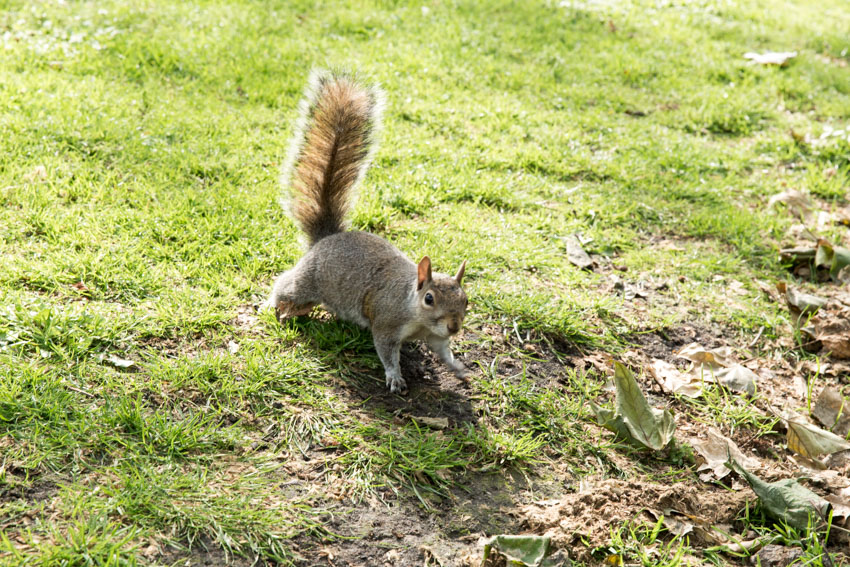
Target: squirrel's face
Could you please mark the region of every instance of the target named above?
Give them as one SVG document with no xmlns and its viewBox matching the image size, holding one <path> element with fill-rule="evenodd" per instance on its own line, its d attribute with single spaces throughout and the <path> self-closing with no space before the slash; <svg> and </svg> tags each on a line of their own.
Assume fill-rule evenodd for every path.
<svg viewBox="0 0 850 567">
<path fill-rule="evenodd" d="M 440 336 L 448 337 L 459 332 L 461 328 L 468 304 L 467 296 L 461 286 L 466 262 L 462 264 L 458 272 L 454 277 L 441 274 L 431 274 L 430 260 L 426 255 L 418 266 L 418 282 L 417 289 L 419 320 L 424 322 L 431 332 Z"/>
</svg>

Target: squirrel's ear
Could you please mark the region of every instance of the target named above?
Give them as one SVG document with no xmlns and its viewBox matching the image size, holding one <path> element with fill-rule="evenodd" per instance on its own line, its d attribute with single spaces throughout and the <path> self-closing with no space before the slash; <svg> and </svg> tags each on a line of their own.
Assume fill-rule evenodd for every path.
<svg viewBox="0 0 850 567">
<path fill-rule="evenodd" d="M 426 282 L 430 282 L 432 278 L 431 266 L 431 262 L 429 256 L 424 256 L 418 265 L 418 282 L 417 289 L 420 290 Z"/>
<path fill-rule="evenodd" d="M 464 274 L 467 261 L 465 260 L 464 260 L 461 265 L 455 277 L 456 280 L 459 285 L 461 284 Z"/>
</svg>

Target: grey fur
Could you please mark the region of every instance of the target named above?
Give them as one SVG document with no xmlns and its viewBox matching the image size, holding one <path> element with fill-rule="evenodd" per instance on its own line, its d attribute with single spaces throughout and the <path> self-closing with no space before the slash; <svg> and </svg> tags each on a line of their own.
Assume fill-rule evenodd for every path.
<svg viewBox="0 0 850 567">
<path fill-rule="evenodd" d="M 463 365 L 454 359 L 449 346 L 450 337 L 460 330 L 466 312 L 467 298 L 460 284 L 463 274 L 462 267 L 456 277 L 431 272 L 430 258 L 424 257 L 418 266 L 386 240 L 366 232 L 347 232 L 342 221 L 351 205 L 353 192 L 365 173 L 374 151 L 374 134 L 379 126 L 382 98 L 376 88 L 360 86 L 349 74 L 313 73 L 310 89 L 300 107 L 302 116 L 281 181 L 292 182 L 294 176 L 304 176 L 293 183 L 300 211 L 293 216 L 307 234 L 310 247 L 294 267 L 278 276 L 266 305 L 282 318 L 308 314 L 317 303 L 339 317 L 371 329 L 376 350 L 385 368 L 386 384 L 393 393 L 407 389 L 400 370 L 399 350 L 403 341 L 424 339 L 441 360 L 460 376 L 468 374 Z M 344 144 L 358 150 L 338 153 L 349 161 L 342 161 L 326 154 L 339 146 L 335 136 L 351 136 Z M 321 106 L 325 119 L 314 118 Z M 369 100 L 363 120 L 364 98 Z M 311 146 L 309 141 L 318 139 L 321 143 Z"/>
</svg>

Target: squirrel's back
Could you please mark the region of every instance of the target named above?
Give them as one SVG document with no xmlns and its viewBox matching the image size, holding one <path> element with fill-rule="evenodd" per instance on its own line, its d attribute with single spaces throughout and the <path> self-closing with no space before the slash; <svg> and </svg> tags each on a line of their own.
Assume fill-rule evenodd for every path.
<svg viewBox="0 0 850 567">
<path fill-rule="evenodd" d="M 314 71 L 304 98 L 299 106 L 300 116 L 281 180 L 283 187 L 289 191 L 290 213 L 307 237 L 309 247 L 327 236 L 346 230 L 346 215 L 351 206 L 357 184 L 361 181 L 368 167 L 375 148 L 375 139 L 379 129 L 384 96 L 377 87 L 365 85 L 354 76 L 343 72 Z"/>
</svg>

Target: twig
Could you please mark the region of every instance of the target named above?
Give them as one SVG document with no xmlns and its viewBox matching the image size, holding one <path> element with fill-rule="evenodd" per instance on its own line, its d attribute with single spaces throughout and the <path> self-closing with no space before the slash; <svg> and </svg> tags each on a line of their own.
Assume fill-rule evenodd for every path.
<svg viewBox="0 0 850 567">
<path fill-rule="evenodd" d="M 92 393 L 82 389 L 74 387 L 74 386 L 67 385 L 66 387 L 70 390 L 80 393 L 89 397 L 96 397 L 96 395 Z"/>
<path fill-rule="evenodd" d="M 752 348 L 758 341 L 760 338 L 765 328 L 764 326 L 761 326 L 756 336 L 747 346 L 748 349 Z"/>
</svg>

